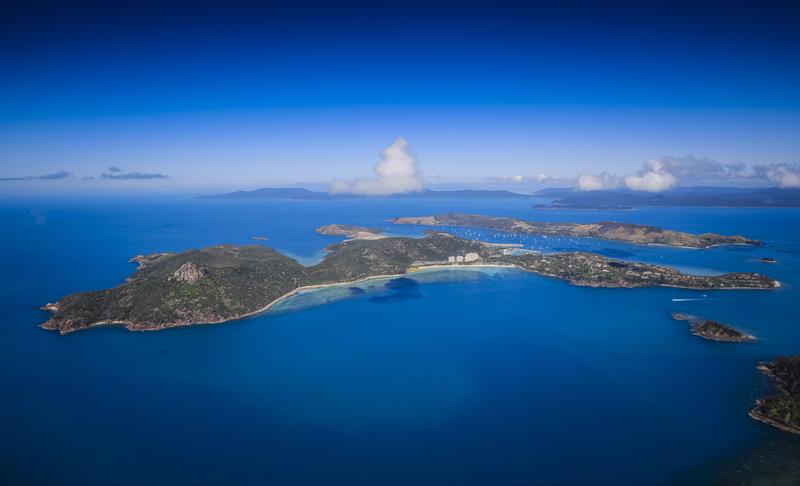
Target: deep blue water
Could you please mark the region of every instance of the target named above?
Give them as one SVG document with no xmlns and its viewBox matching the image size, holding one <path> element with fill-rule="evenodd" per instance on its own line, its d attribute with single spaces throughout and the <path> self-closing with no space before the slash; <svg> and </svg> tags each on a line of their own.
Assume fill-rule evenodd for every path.
<svg viewBox="0 0 800 486">
<path fill-rule="evenodd" d="M 795 448 L 798 440 L 749 419 L 746 412 L 756 397 L 770 392 L 769 383 L 754 369 L 758 361 L 800 352 L 800 211 L 791 209 L 645 209 L 627 212 L 533 211 L 529 201 L 391 200 L 320 202 L 198 200 L 186 198 L 1 200 L 0 216 L 0 370 L 2 433 L 0 456 L 3 482 L 53 484 L 255 484 L 661 484 L 710 481 L 748 451 L 766 443 Z M 254 244 L 253 236 L 268 236 L 266 243 L 309 264 L 324 255 L 324 246 L 339 240 L 313 233 L 315 226 L 337 222 L 383 227 L 394 234 L 419 234 L 420 228 L 388 225 L 386 217 L 464 211 L 546 220 L 639 222 L 694 232 L 740 233 L 767 242 L 760 248 L 731 247 L 700 250 L 643 247 L 588 240 L 523 238 L 472 230 L 453 231 L 496 241 L 518 241 L 538 250 L 584 249 L 620 258 L 666 264 L 697 272 L 755 271 L 769 274 L 784 283 L 777 291 L 703 292 L 673 289 L 587 289 L 513 270 L 427 272 L 397 281 L 378 281 L 298 296 L 265 315 L 224 325 L 183 328 L 151 333 L 132 333 L 119 328 L 103 328 L 62 336 L 36 327 L 48 317 L 36 307 L 73 292 L 119 285 L 136 266 L 126 261 L 135 254 L 181 250 L 223 243 Z M 690 335 L 685 323 L 670 319 L 670 311 L 690 312 L 732 324 L 760 337 L 757 344 L 714 343 Z M 778 259 L 773 266 L 756 261 L 763 255 Z M 672 298 L 700 299 L 673 303 Z"/>
</svg>

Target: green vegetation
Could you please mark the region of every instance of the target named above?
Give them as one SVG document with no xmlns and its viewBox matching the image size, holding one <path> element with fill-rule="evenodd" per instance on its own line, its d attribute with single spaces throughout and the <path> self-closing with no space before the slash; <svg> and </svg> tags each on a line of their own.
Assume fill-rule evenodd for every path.
<svg viewBox="0 0 800 486">
<path fill-rule="evenodd" d="M 662 285 L 704 289 L 746 288 L 772 289 L 778 284 L 766 276 L 745 273 L 716 276 L 687 275 L 665 267 L 612 260 L 595 254 L 575 253 L 509 255 L 504 246 L 463 239 L 446 233 L 430 232 L 425 238 L 393 237 L 349 240 L 327 247 L 330 253 L 318 264 L 308 267 L 261 245 L 240 247 L 225 245 L 173 254 L 161 253 L 133 258 L 141 266 L 126 283 L 111 289 L 78 293 L 66 297 L 57 303 L 44 306 L 54 314 L 42 327 L 66 333 L 102 324 L 121 324 L 132 330 L 151 330 L 196 323 L 218 323 L 262 311 L 283 296 L 302 287 L 347 282 L 376 276 L 402 274 L 415 267 L 442 265 L 492 264 L 517 267 L 544 275 L 564 279 L 574 284 L 598 287 L 638 287 Z"/>
<path fill-rule="evenodd" d="M 728 325 L 714 320 L 704 319 L 681 313 L 672 313 L 673 320 L 688 321 L 691 327 L 692 334 L 710 340 L 726 342 L 748 342 L 757 340 L 754 336 L 743 332 Z"/>
<path fill-rule="evenodd" d="M 410 217 L 395 218 L 389 221 L 396 224 L 410 224 L 432 226 L 454 226 L 483 228 L 512 233 L 575 237 L 596 238 L 638 244 L 655 244 L 684 247 L 705 248 L 719 245 L 742 244 L 758 245 L 759 241 L 748 239 L 742 236 L 725 236 L 712 233 L 707 233 L 698 235 L 662 229 L 654 226 L 613 222 L 601 222 L 584 224 L 570 223 L 559 223 L 528 221 L 504 217 L 494 217 L 466 214 L 447 214 L 436 216 Z"/>
<path fill-rule="evenodd" d="M 758 400 L 749 415 L 753 418 L 791 433 L 800 434 L 800 356 L 792 356 L 788 357 L 781 357 L 769 362 L 759 364 L 758 369 L 773 379 L 780 392 L 779 394 Z"/>
</svg>

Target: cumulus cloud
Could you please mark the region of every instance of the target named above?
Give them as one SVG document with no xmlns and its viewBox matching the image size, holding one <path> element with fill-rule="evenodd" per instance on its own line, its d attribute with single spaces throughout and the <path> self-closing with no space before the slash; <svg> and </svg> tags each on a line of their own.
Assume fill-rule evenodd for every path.
<svg viewBox="0 0 800 486">
<path fill-rule="evenodd" d="M 711 159 L 707 157 L 699 158 L 690 154 L 682 157 L 665 156 L 660 161 L 663 165 L 663 170 L 671 174 L 681 181 L 689 182 L 698 184 L 709 183 L 716 183 L 728 181 L 739 178 L 746 177 L 748 173 L 748 168 L 745 164 L 740 162 L 732 163 L 725 163 Z"/>
<path fill-rule="evenodd" d="M 644 168 L 636 174 L 624 178 L 625 184 L 630 190 L 652 192 L 660 192 L 674 187 L 677 183 L 677 179 L 674 175 L 667 171 L 665 166 L 662 162 L 655 160 L 646 161 Z"/>
<path fill-rule="evenodd" d="M 582 191 L 615 189 L 623 185 L 629 189 L 637 191 L 660 192 L 674 187 L 679 184 L 684 186 L 699 185 L 748 186 L 777 186 L 783 188 L 800 188 L 800 164 L 766 164 L 750 166 L 740 162 L 732 163 L 724 163 L 706 157 L 700 158 L 688 155 L 683 157 L 668 156 L 661 159 L 648 161 L 641 170 L 634 174 L 621 177 L 606 173 L 598 175 L 582 175 L 577 178 L 576 187 Z"/>
<path fill-rule="evenodd" d="M 331 193 L 347 193 L 370 196 L 382 196 L 401 193 L 418 192 L 423 189 L 423 182 L 419 172 L 416 157 L 409 151 L 407 139 L 400 137 L 380 153 L 383 159 L 374 166 L 375 177 L 371 178 L 363 178 L 350 182 L 340 179 L 333 180 L 330 187 Z"/>
<path fill-rule="evenodd" d="M 525 182 L 525 176 L 521 175 L 504 175 L 506 176 L 494 177 L 489 179 L 501 182 L 505 182 L 518 183 Z"/>
<path fill-rule="evenodd" d="M 492 182 L 515 183 L 539 183 L 559 181 L 564 180 L 563 177 L 553 176 L 543 173 L 531 175 L 509 175 L 486 177 L 485 179 Z"/>
<path fill-rule="evenodd" d="M 755 171 L 757 173 L 762 173 L 772 182 L 783 188 L 795 188 L 800 187 L 800 168 L 797 164 L 793 165 L 785 164 L 775 164 L 771 166 L 758 166 Z"/>
<path fill-rule="evenodd" d="M 621 186 L 620 178 L 612 174 L 605 172 L 595 175 L 583 174 L 579 175 L 576 181 L 577 188 L 582 191 L 612 190 Z"/>
<path fill-rule="evenodd" d="M 71 176 L 72 174 L 68 172 L 64 171 L 37 176 L 8 177 L 0 178 L 0 181 L 12 181 L 35 180 L 60 180 L 65 179 Z"/>
</svg>

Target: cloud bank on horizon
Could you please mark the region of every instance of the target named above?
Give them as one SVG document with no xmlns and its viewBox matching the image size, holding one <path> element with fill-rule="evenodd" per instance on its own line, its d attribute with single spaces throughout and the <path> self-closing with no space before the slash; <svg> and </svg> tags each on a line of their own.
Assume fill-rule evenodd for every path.
<svg viewBox="0 0 800 486">
<path fill-rule="evenodd" d="M 368 196 L 383 196 L 422 191 L 423 183 L 416 158 L 409 150 L 407 140 L 400 136 L 395 141 L 381 152 L 382 160 L 375 165 L 374 170 L 375 176 L 371 178 L 365 178 L 357 179 L 351 182 L 341 179 L 334 179 L 330 186 L 330 193 L 341 194 L 345 193 Z"/>
<path fill-rule="evenodd" d="M 165 179 L 169 177 L 160 173 L 151 173 L 127 172 L 116 166 L 109 167 L 107 172 L 101 174 L 101 179 L 122 180 L 136 180 L 159 179 Z"/>
<path fill-rule="evenodd" d="M 99 176 L 99 179 L 112 180 L 139 180 L 162 179 L 167 179 L 169 176 L 159 173 L 127 172 L 116 166 L 112 166 Z M 0 177 L 0 181 L 57 181 L 73 179 L 73 173 L 65 171 L 58 172 L 35 176 Z M 80 178 L 81 181 L 91 181 L 97 179 L 93 176 L 85 176 Z"/>
<path fill-rule="evenodd" d="M 619 176 L 606 172 L 595 174 L 580 174 L 576 180 L 576 188 L 582 191 L 612 190 L 624 187 L 634 191 L 661 192 L 682 185 L 723 185 L 760 183 L 774 185 L 781 188 L 800 188 L 800 164 L 768 164 L 749 166 L 742 163 L 724 163 L 708 158 L 697 158 L 691 155 L 679 158 L 668 156 L 661 159 L 647 161 L 639 171 L 631 175 Z"/>
<path fill-rule="evenodd" d="M 0 181 L 15 181 L 38 180 L 57 180 L 66 179 L 72 176 L 72 174 L 66 171 L 59 171 L 59 172 L 41 175 L 39 176 L 32 176 L 10 177 L 1 177 Z"/>
</svg>

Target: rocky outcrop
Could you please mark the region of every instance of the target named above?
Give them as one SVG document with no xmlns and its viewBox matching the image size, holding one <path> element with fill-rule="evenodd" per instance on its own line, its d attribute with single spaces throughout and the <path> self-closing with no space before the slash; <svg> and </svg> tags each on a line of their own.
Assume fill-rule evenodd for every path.
<svg viewBox="0 0 800 486">
<path fill-rule="evenodd" d="M 180 266 L 173 274 L 168 277 L 168 279 L 193 285 L 197 283 L 208 273 L 207 269 L 200 267 L 192 262 L 187 262 Z"/>
</svg>

